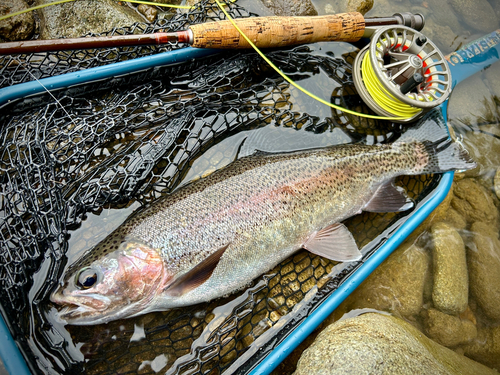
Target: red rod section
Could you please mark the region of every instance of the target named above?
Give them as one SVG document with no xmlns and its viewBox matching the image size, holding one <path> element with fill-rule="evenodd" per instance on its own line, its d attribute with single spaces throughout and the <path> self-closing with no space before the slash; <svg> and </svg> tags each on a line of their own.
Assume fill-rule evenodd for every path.
<svg viewBox="0 0 500 375">
<path fill-rule="evenodd" d="M 178 32 L 129 35 L 110 36 L 102 37 L 74 38 L 65 38 L 49 40 L 38 40 L 14 42 L 0 43 L 0 54 L 13 54 L 46 52 L 57 50 L 67 50 L 88 49 L 118 47 L 145 45 L 159 45 L 171 42 L 189 43 L 189 31 L 180 31 Z"/>
</svg>

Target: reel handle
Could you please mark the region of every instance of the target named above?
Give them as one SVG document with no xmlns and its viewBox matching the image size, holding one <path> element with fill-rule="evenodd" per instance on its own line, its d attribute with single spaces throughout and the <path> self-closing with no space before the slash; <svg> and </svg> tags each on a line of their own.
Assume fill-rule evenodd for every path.
<svg viewBox="0 0 500 375">
<path fill-rule="evenodd" d="M 276 16 L 266 17 L 255 17 L 244 19 L 235 19 L 236 23 L 255 45 L 259 48 L 272 48 L 309 43 L 327 41 L 338 41 L 355 42 L 362 38 L 365 30 L 365 20 L 362 14 L 356 12 L 331 15 L 310 17 L 280 17 Z M 189 26 L 193 36 L 191 46 L 199 48 L 244 49 L 252 48 L 229 21 L 216 21 L 207 23 Z"/>
</svg>

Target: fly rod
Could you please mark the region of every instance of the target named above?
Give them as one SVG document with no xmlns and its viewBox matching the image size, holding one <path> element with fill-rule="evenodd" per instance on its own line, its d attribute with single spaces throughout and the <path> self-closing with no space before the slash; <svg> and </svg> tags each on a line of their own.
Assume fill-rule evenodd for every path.
<svg viewBox="0 0 500 375">
<path fill-rule="evenodd" d="M 398 25 L 407 26 L 419 31 L 424 27 L 424 18 L 421 14 L 403 13 L 397 13 L 389 17 L 382 17 L 364 18 L 361 13 L 353 12 L 322 16 L 306 17 L 255 17 L 235 20 L 237 24 L 242 30 L 258 48 L 274 48 L 300 44 L 329 41 L 335 41 L 356 42 L 362 38 L 371 36 L 373 29 L 383 26 L 392 25 Z M 70 38 L 23 41 L 0 43 L 0 54 L 23 54 L 67 50 L 88 49 L 147 45 L 160 45 L 172 42 L 185 43 L 197 48 L 242 49 L 251 47 L 228 20 L 193 25 L 183 31 L 98 37 Z"/>
</svg>

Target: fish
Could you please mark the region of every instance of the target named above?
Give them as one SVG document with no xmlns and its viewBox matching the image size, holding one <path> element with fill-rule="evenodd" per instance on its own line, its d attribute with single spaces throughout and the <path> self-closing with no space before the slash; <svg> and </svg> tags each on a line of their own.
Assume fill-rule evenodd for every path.
<svg viewBox="0 0 500 375">
<path fill-rule="evenodd" d="M 423 121 L 423 125 L 407 131 L 396 142 L 376 145 L 350 144 L 282 153 L 258 152 L 238 159 L 218 171 L 181 187 L 134 213 L 119 227 L 69 267 L 49 298 L 57 307 L 57 319 L 67 324 L 78 325 L 102 324 L 151 312 L 184 307 L 212 300 L 240 289 L 302 248 L 322 257 L 341 262 L 358 261 L 362 256 L 352 235 L 342 221 L 361 212 L 397 212 L 411 209 L 415 205 L 401 187 L 395 187 L 394 180 L 397 176 L 436 173 L 474 168 L 476 164 L 459 141 L 453 141 L 444 127 L 428 125 L 433 121 Z"/>
</svg>

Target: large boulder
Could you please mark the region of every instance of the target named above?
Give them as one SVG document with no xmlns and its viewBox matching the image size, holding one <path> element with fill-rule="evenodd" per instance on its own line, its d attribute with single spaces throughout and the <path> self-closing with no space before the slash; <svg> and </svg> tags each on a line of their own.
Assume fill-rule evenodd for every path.
<svg viewBox="0 0 500 375">
<path fill-rule="evenodd" d="M 41 23 L 40 38 L 45 39 L 50 39 L 64 37 L 78 37 L 92 32 L 98 34 L 111 30 L 116 27 L 125 27 L 144 20 L 140 15 L 126 4 L 122 5 L 113 0 L 81 0 L 57 5 L 53 5 L 43 8 L 38 11 Z M 38 0 L 39 5 L 52 2 L 52 0 Z"/>
<path fill-rule="evenodd" d="M 356 374 L 425 374 L 444 375 L 459 374 L 480 375 L 497 374 L 496 372 L 433 341 L 426 337 L 415 328 L 401 319 L 380 314 L 369 313 L 353 318 L 342 320 L 330 325 L 320 333 L 311 347 L 304 351 L 298 363 L 295 375 L 331 375 L 340 374 L 345 375 Z"/>
<path fill-rule="evenodd" d="M 30 38 L 35 29 L 35 21 L 32 11 L 15 16 L 0 21 L 0 38 L 10 41 L 24 40 Z M 27 9 L 29 7 L 25 0 L 2 0 L 0 3 L 0 16 L 3 16 Z"/>
</svg>

